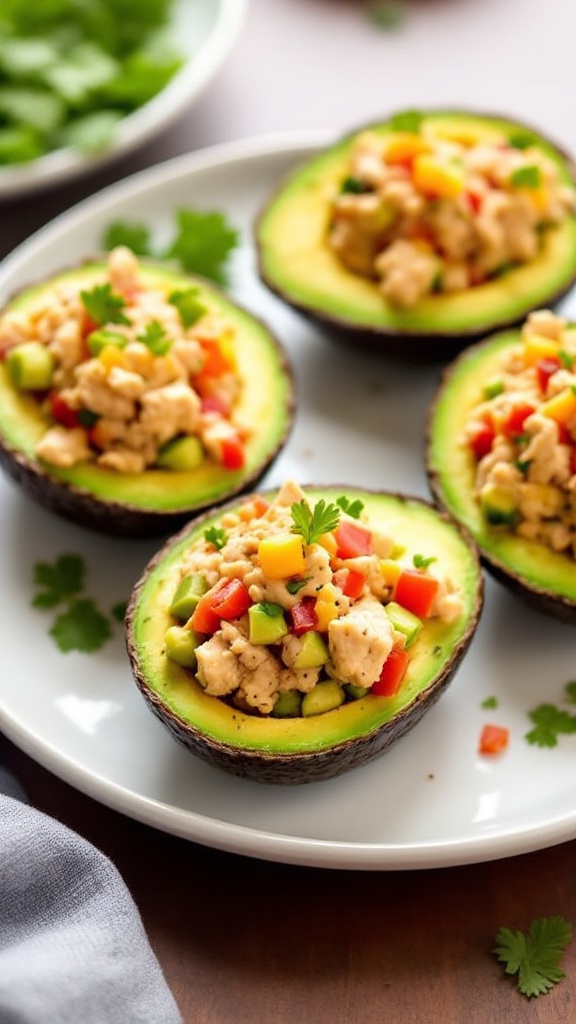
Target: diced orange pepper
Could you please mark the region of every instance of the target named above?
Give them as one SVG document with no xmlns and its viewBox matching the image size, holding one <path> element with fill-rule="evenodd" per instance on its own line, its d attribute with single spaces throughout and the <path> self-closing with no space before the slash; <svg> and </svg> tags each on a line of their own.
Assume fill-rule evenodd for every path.
<svg viewBox="0 0 576 1024">
<path fill-rule="evenodd" d="M 384 154 L 387 163 L 392 164 L 405 164 L 411 162 L 418 154 L 430 152 L 430 145 L 426 139 L 416 133 L 406 132 L 395 132 L 386 138 L 383 146 Z"/>
<path fill-rule="evenodd" d="M 508 746 L 510 733 L 508 728 L 504 727 L 488 724 L 483 727 L 480 737 L 478 751 L 482 754 L 498 754 L 505 750 Z"/>
<path fill-rule="evenodd" d="M 416 188 L 425 195 L 440 198 L 452 198 L 460 194 L 464 187 L 464 176 L 462 171 L 459 167 L 446 163 L 431 155 L 421 154 L 415 158 L 413 166 L 413 181 Z"/>
<path fill-rule="evenodd" d="M 418 617 L 423 618 L 430 616 L 439 587 L 439 581 L 434 577 L 415 569 L 404 569 L 399 578 L 394 593 L 394 600 Z"/>
<path fill-rule="evenodd" d="M 554 420 L 561 425 L 565 425 L 576 416 L 576 393 L 570 388 L 566 388 L 544 403 L 540 408 L 540 413 L 545 416 Z"/>
<path fill-rule="evenodd" d="M 523 359 L 525 366 L 535 366 L 542 358 L 557 358 L 559 350 L 559 343 L 553 339 L 545 336 L 534 333 L 526 333 L 523 337 Z"/>
</svg>

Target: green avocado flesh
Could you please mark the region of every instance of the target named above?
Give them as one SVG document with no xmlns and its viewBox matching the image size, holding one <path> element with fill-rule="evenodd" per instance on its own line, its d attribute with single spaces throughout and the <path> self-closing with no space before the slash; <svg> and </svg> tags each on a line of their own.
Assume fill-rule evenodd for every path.
<svg viewBox="0 0 576 1024">
<path fill-rule="evenodd" d="M 218 513 L 192 523 L 166 544 L 144 572 L 133 593 L 127 617 L 127 642 L 133 673 L 147 703 L 174 735 L 195 753 L 229 771 L 261 781 L 304 782 L 337 774 L 377 753 L 414 724 L 447 684 L 471 641 L 482 605 L 482 578 L 475 549 L 457 526 L 428 503 L 399 495 L 346 490 L 348 497 L 362 499 L 370 526 L 381 525 L 411 554 L 421 551 L 424 537 L 427 554 L 436 558 L 439 571 L 453 578 L 465 601 L 462 613 L 452 624 L 429 618 L 410 649 L 411 659 L 398 695 L 389 698 L 367 695 L 328 712 L 305 717 L 263 717 L 247 714 L 204 692 L 195 677 L 165 656 L 165 631 L 174 621 L 168 610 L 179 578 L 179 565 L 184 552 L 208 525 L 218 523 Z M 341 488 L 305 489 L 313 500 L 323 497 L 329 502 L 343 493 Z M 359 743 L 357 760 L 353 748 Z"/>
<path fill-rule="evenodd" d="M 469 348 L 447 369 L 430 412 L 427 448 L 427 469 L 431 488 L 438 501 L 453 517 L 464 525 L 474 538 L 486 563 L 503 582 L 508 582 L 526 596 L 533 596 L 536 604 L 563 617 L 576 617 L 576 566 L 573 558 L 554 552 L 542 544 L 523 539 L 504 527 L 493 527 L 487 522 L 474 495 L 476 464 L 470 449 L 463 441 L 465 424 L 472 410 L 482 399 L 484 385 L 497 377 L 509 349 L 519 343 L 520 335 L 518 331 L 507 331 L 495 335 L 483 342 Z"/>
<path fill-rule="evenodd" d="M 154 468 L 138 474 L 122 474 L 85 462 L 68 469 L 58 468 L 36 460 L 34 453 L 36 443 L 51 424 L 34 399 L 13 387 L 5 362 L 0 362 L 0 448 L 8 455 L 32 465 L 39 474 L 71 490 L 84 493 L 100 502 L 129 507 L 136 510 L 172 513 L 203 508 L 226 498 L 260 475 L 284 443 L 291 423 L 293 398 L 291 375 L 280 347 L 263 324 L 206 281 L 183 275 L 165 266 L 142 263 L 141 272 L 143 282 L 171 290 L 189 288 L 191 283 L 199 287 L 198 299 L 209 309 L 217 311 L 233 324 L 236 332 L 235 348 L 242 387 L 237 407 L 239 420 L 248 427 L 250 433 L 246 445 L 246 463 L 241 470 L 230 470 L 206 458 L 198 468 L 187 471 Z M 25 311 L 28 304 L 49 291 L 55 281 L 77 282 L 79 288 L 90 290 L 104 269 L 104 263 L 89 263 L 22 292 L 5 308 Z"/>
<path fill-rule="evenodd" d="M 431 295 L 412 308 L 402 309 L 389 305 L 372 282 L 347 270 L 326 244 L 330 202 L 348 173 L 347 167 L 352 144 L 360 132 L 356 130 L 295 171 L 279 188 L 262 211 L 256 230 L 262 280 L 295 308 L 340 326 L 378 334 L 428 336 L 479 336 L 494 328 L 517 323 L 528 310 L 550 303 L 564 294 L 576 277 L 576 217 L 570 216 L 544 233 L 542 250 L 534 261 L 511 269 L 492 280 L 458 293 Z M 448 111 L 425 112 L 425 121 L 490 139 L 497 133 L 511 137 L 527 130 L 522 125 L 506 119 Z M 530 138 L 558 168 L 562 183 L 574 185 L 570 161 L 552 144 L 531 130 Z M 392 121 L 361 128 L 385 137 L 394 127 Z"/>
</svg>

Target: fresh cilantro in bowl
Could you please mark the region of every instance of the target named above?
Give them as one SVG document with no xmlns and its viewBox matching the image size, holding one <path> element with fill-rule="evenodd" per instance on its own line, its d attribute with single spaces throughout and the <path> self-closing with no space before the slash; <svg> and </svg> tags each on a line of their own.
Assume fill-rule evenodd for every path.
<svg viewBox="0 0 576 1024">
<path fill-rule="evenodd" d="M 0 11 L 0 166 L 28 162 L 66 146 L 87 154 L 102 152 L 112 143 L 118 122 L 157 95 L 182 65 L 183 57 L 168 40 L 167 32 L 173 0 L 89 0 L 51 0 L 34 4 L 28 0 L 2 0 Z"/>
</svg>

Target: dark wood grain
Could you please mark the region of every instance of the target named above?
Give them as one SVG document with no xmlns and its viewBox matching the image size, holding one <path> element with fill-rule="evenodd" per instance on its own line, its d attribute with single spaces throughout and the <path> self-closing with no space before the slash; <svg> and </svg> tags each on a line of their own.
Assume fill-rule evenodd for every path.
<svg viewBox="0 0 576 1024">
<path fill-rule="evenodd" d="M 557 913 L 576 923 L 575 842 L 503 861 L 440 870 L 405 872 L 334 871 L 263 862 L 208 849 L 150 829 L 102 806 L 64 784 L 9 744 L 9 760 L 34 804 L 85 836 L 114 861 L 137 903 L 146 931 L 187 1024 L 383 1024 L 389 1022 L 460 1024 L 561 1024 L 576 1020 L 576 942 L 570 946 L 562 963 L 568 977 L 548 995 L 529 1001 L 519 994 L 491 953 L 495 933 L 502 924 L 525 929 L 533 918 Z"/>
</svg>

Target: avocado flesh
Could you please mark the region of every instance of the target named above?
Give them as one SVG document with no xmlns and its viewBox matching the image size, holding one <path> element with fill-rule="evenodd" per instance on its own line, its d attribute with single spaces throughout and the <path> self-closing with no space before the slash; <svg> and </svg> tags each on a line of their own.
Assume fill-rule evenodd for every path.
<svg viewBox="0 0 576 1024">
<path fill-rule="evenodd" d="M 237 408 L 239 417 L 251 431 L 246 447 L 246 465 L 240 470 L 229 470 L 207 458 L 197 469 L 189 471 L 155 469 L 136 474 L 121 474 L 87 462 L 65 469 L 38 462 L 34 453 L 36 444 L 50 424 L 35 399 L 13 386 L 5 364 L 0 361 L 0 463 L 34 498 L 66 516 L 106 532 L 131 534 L 169 532 L 197 511 L 217 503 L 253 485 L 264 473 L 287 439 L 293 414 L 293 387 L 291 373 L 279 345 L 264 325 L 206 281 L 180 274 L 165 266 L 148 263 L 141 266 L 142 279 L 146 282 L 175 289 L 198 285 L 201 301 L 220 312 L 235 325 L 238 366 L 243 385 Z M 55 280 L 69 281 L 88 291 L 106 265 L 99 262 L 72 269 L 20 293 L 6 308 L 22 310 L 50 289 Z"/>
<path fill-rule="evenodd" d="M 165 631 L 173 622 L 168 610 L 178 580 L 180 558 L 189 545 L 209 525 L 218 523 L 219 512 L 189 524 L 157 553 L 134 589 L 127 615 L 127 644 L 133 675 L 148 705 L 178 740 L 200 757 L 231 772 L 260 782 L 299 783 L 332 777 L 375 756 L 415 724 L 448 683 L 472 639 L 482 606 L 482 579 L 475 549 L 457 527 L 426 502 L 394 495 L 344 489 L 350 499 L 360 498 L 372 523 L 381 522 L 412 554 L 422 550 L 422 536 L 428 552 L 461 589 L 465 603 L 462 615 L 451 624 L 428 619 L 411 651 L 412 656 L 404 682 L 395 698 L 381 698 L 368 695 L 324 714 L 303 718 L 269 718 L 246 714 L 205 692 L 193 676 L 165 657 Z M 344 488 L 305 489 L 313 499 L 336 500 Z"/>
<path fill-rule="evenodd" d="M 561 618 L 576 621 L 576 566 L 573 558 L 554 552 L 542 544 L 526 540 L 504 527 L 490 527 L 474 494 L 476 462 L 467 445 L 462 442 L 465 424 L 472 409 L 482 400 L 484 384 L 497 376 L 509 349 L 520 343 L 519 331 L 505 331 L 467 349 L 446 371 L 429 414 L 427 446 L 427 471 L 431 490 L 440 505 L 444 508 L 470 532 L 477 544 L 486 567 L 501 581 L 537 607 Z"/>
<path fill-rule="evenodd" d="M 495 329 L 519 323 L 531 309 L 554 304 L 568 291 L 576 277 L 576 217 L 570 215 L 561 224 L 546 231 L 541 252 L 535 260 L 512 269 L 490 281 L 459 293 L 431 295 L 409 310 L 394 307 L 384 299 L 373 282 L 347 270 L 326 244 L 330 202 L 346 175 L 350 151 L 359 131 L 354 131 L 294 172 L 278 189 L 262 211 L 256 227 L 260 275 L 267 286 L 292 306 L 333 329 L 340 337 L 406 358 L 442 359 L 460 350 L 464 343 L 480 338 Z M 516 121 L 454 111 L 425 112 L 425 120 L 449 130 L 461 130 L 489 140 L 504 133 L 509 137 L 527 129 Z M 574 186 L 573 166 L 558 148 L 538 134 L 530 130 L 534 143 L 557 165 L 563 183 Z M 390 130 L 390 121 L 362 127 L 384 137 Z"/>
</svg>

